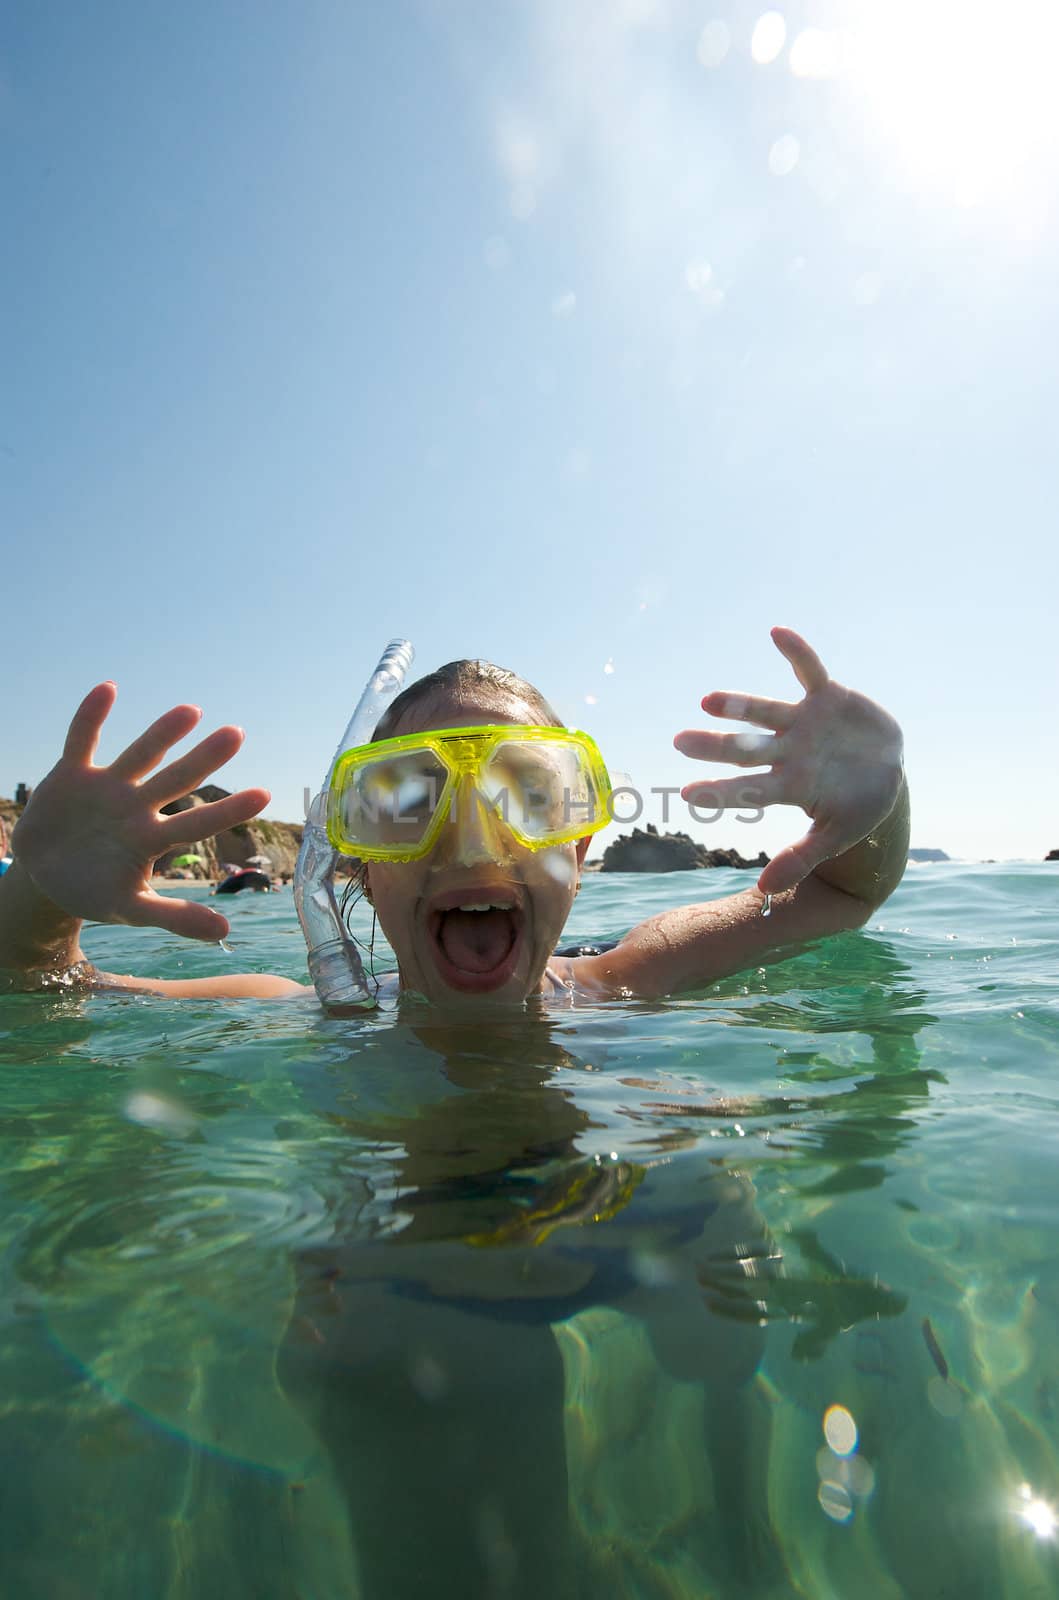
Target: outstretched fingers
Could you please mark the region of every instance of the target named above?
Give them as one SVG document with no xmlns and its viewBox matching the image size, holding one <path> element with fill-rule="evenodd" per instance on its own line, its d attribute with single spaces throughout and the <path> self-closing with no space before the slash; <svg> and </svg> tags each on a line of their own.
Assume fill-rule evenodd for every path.
<svg viewBox="0 0 1059 1600">
<path fill-rule="evenodd" d="M 227 726 L 215 731 L 184 755 L 171 763 L 142 785 L 141 794 L 147 804 L 158 807 L 185 796 L 205 782 L 215 771 L 237 753 L 244 740 L 243 730 L 234 726 Z"/>
<path fill-rule="evenodd" d="M 713 716 L 742 721 L 779 732 L 786 731 L 793 723 L 797 710 L 796 706 L 782 701 L 725 691 L 713 691 L 705 696 L 701 702 L 703 709 Z"/>
<path fill-rule="evenodd" d="M 111 681 L 106 681 L 93 688 L 83 700 L 71 721 L 64 745 L 63 758 L 80 766 L 91 765 L 98 743 L 103 723 L 113 706 L 117 696 L 117 686 Z"/>
<path fill-rule="evenodd" d="M 771 630 L 771 636 L 777 647 L 792 666 L 800 684 L 809 694 L 825 687 L 829 680 L 829 675 L 819 658 L 805 639 L 793 630 L 785 627 L 776 627 Z"/>
<path fill-rule="evenodd" d="M 681 797 L 691 805 L 704 809 L 716 810 L 742 808 L 760 808 L 783 801 L 782 782 L 777 774 L 764 774 L 720 779 L 715 781 L 701 780 L 687 785 L 680 790 Z"/>
<path fill-rule="evenodd" d="M 183 738 L 197 725 L 202 715 L 200 708 L 190 705 L 180 705 L 163 714 L 113 761 L 110 768 L 112 776 L 128 782 L 136 782 L 152 769 L 173 745 Z"/>
<path fill-rule="evenodd" d="M 707 730 L 689 729 L 676 734 L 673 744 L 680 752 L 697 760 L 726 763 L 746 767 L 772 764 L 779 758 L 780 741 L 771 735 L 748 732 L 728 734 Z"/>
<path fill-rule="evenodd" d="M 228 920 L 219 913 L 200 903 L 180 900 L 145 889 L 136 896 L 126 918 L 132 925 L 157 927 L 183 937 L 209 942 L 215 942 L 225 937 L 230 930 Z"/>
<path fill-rule="evenodd" d="M 269 790 L 257 788 L 238 792 L 220 800 L 199 806 L 194 806 L 165 819 L 159 826 L 159 855 L 176 844 L 192 844 L 254 818 L 269 803 L 271 796 Z"/>
</svg>

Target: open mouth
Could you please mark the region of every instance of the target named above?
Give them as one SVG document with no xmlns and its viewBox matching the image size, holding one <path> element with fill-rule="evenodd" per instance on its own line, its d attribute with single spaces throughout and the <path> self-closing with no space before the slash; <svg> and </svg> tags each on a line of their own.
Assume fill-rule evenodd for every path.
<svg viewBox="0 0 1059 1600">
<path fill-rule="evenodd" d="M 524 918 L 522 910 L 516 899 L 508 893 L 470 888 L 448 893 L 433 901 L 427 917 L 436 963 L 441 977 L 449 987 L 465 992 L 488 992 L 502 986 L 513 973 L 521 950 Z"/>
</svg>

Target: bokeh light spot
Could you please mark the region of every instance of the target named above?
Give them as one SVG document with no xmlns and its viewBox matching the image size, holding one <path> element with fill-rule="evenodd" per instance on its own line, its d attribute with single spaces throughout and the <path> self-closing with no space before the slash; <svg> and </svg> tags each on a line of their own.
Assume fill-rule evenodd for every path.
<svg viewBox="0 0 1059 1600">
<path fill-rule="evenodd" d="M 751 56 L 758 65 L 768 65 L 778 57 L 783 48 L 786 38 L 786 25 L 783 15 L 777 11 L 770 11 L 763 14 L 758 20 L 754 28 L 751 41 Z"/>
<path fill-rule="evenodd" d="M 850 1454 L 856 1449 L 858 1436 L 856 1424 L 852 1414 L 843 1406 L 834 1404 L 826 1410 L 823 1421 L 823 1431 L 828 1444 L 837 1455 L 846 1456 Z"/>
<path fill-rule="evenodd" d="M 770 148 L 768 159 L 769 170 L 776 176 L 785 176 L 792 172 L 798 162 L 800 155 L 800 143 L 792 134 L 785 134 L 776 140 Z"/>
<path fill-rule="evenodd" d="M 842 1484 L 829 1480 L 823 1480 L 818 1486 L 818 1501 L 825 1514 L 833 1520 L 841 1523 L 849 1520 L 853 1511 L 853 1502 L 850 1493 Z"/>
</svg>

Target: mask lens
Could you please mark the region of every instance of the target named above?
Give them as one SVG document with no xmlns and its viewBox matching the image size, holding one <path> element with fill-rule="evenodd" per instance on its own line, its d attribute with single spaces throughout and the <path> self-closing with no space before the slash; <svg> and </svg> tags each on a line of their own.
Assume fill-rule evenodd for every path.
<svg viewBox="0 0 1059 1600">
<path fill-rule="evenodd" d="M 602 810 L 601 799 L 586 758 L 577 745 L 545 740 L 508 741 L 496 747 L 481 774 L 480 787 L 482 794 L 504 820 L 528 840 L 543 842 L 582 827 L 587 834 L 597 825 Z"/>
<path fill-rule="evenodd" d="M 343 839 L 347 845 L 380 848 L 395 846 L 413 847 L 422 840 L 435 814 L 447 777 L 447 770 L 438 756 L 431 750 L 415 750 L 357 764 L 346 777 L 340 798 L 339 817 Z"/>
</svg>

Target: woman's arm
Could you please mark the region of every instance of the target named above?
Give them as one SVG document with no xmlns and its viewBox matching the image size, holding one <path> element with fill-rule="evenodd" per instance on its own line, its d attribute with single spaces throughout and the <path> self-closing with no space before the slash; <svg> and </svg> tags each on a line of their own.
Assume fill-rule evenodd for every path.
<svg viewBox="0 0 1059 1600">
<path fill-rule="evenodd" d="M 770 897 L 768 916 L 762 915 L 767 900 L 758 887 L 718 900 L 667 911 L 638 925 L 612 950 L 597 956 L 570 959 L 568 977 L 580 987 L 650 998 L 697 988 L 739 971 L 785 959 L 807 943 L 863 926 L 901 878 L 896 859 L 907 860 L 908 796 L 905 787 L 893 814 L 872 837 L 808 876 L 800 885 Z M 855 893 L 828 879 L 828 872 L 834 879 L 845 877 L 867 892 Z M 562 978 L 557 959 L 551 969 Z"/>
<path fill-rule="evenodd" d="M 771 762 L 771 771 L 762 775 L 690 784 L 681 792 L 691 803 L 796 804 L 813 819 L 809 833 L 769 862 L 754 889 L 714 902 L 675 909 L 640 923 L 613 951 L 568 962 L 568 974 L 576 983 L 608 992 L 652 996 L 698 987 L 752 965 L 782 959 L 804 943 L 861 926 L 899 883 L 907 861 L 910 804 L 903 771 L 901 731 L 894 719 L 873 701 L 832 681 L 809 645 L 791 630 L 775 629 L 773 639 L 792 664 L 806 694 L 797 705 L 722 692 L 706 696 L 702 705 L 710 712 L 774 730 L 768 737 L 689 730 L 676 737 L 677 748 L 701 759 L 754 767 Z"/>
<path fill-rule="evenodd" d="M 91 691 L 73 718 L 61 759 L 36 789 L 13 834 L 14 864 L 0 880 L 0 966 L 9 987 L 35 988 L 56 983 L 81 987 L 113 987 L 173 995 L 271 995 L 302 991 L 291 979 L 252 974 L 173 982 L 99 974 L 85 962 L 79 941 L 82 920 L 160 927 L 187 937 L 214 942 L 229 932 L 228 920 L 208 906 L 155 893 L 150 881 L 154 860 L 177 844 L 191 844 L 254 817 L 270 799 L 266 789 L 250 789 L 169 817 L 160 808 L 196 788 L 237 751 L 244 740 L 241 729 L 225 726 L 158 772 L 152 772 L 176 742 L 196 727 L 202 712 L 194 706 L 178 706 L 160 718 L 107 767 L 93 765 L 103 724 L 116 699 L 116 686 L 105 682 Z"/>
</svg>

